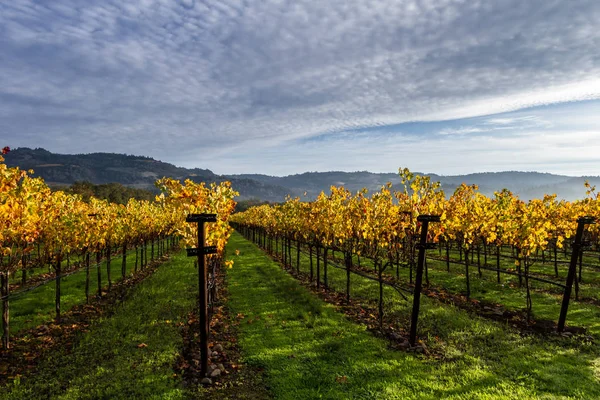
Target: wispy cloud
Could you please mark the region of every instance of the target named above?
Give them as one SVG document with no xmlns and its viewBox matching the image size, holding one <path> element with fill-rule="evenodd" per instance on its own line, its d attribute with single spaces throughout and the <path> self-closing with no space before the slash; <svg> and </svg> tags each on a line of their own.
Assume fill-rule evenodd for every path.
<svg viewBox="0 0 600 400">
<path fill-rule="evenodd" d="M 553 127 L 552 123 L 538 115 L 512 116 L 502 115 L 504 116 L 485 118 L 478 122 L 470 121 L 472 125 L 468 126 L 451 127 L 447 127 L 437 132 L 441 135 L 455 135 L 478 134 L 491 134 L 496 131 L 538 131 L 541 129 L 549 129 Z"/>
<path fill-rule="evenodd" d="M 246 2 L 235 0 L 120 1 L 58 0 L 47 2 L 16 0 L 0 3 L 0 135 L 14 146 L 42 146 L 61 152 L 114 151 L 145 154 L 181 164 L 210 167 L 221 171 L 250 168 L 264 172 L 279 172 L 277 164 L 292 159 L 296 140 L 346 133 L 346 145 L 338 147 L 350 157 L 365 149 L 366 134 L 355 138 L 356 132 L 417 121 L 446 121 L 503 113 L 533 106 L 600 98 L 600 64 L 596 53 L 600 45 L 600 2 L 589 0 L 567 2 L 540 0 L 525 1 L 510 0 L 490 2 L 447 0 L 409 1 L 289 0 Z M 417 137 L 427 142 L 438 136 L 494 135 L 505 131 L 542 132 L 553 128 L 525 115 L 509 121 L 497 116 L 460 127 L 453 123 Z M 343 168 L 332 162 L 322 161 L 317 151 L 302 156 L 290 170 Z M 270 165 L 264 165 L 259 149 L 278 148 Z M 256 161 L 242 161 L 244 153 L 257 155 Z M 430 159 L 434 170 L 446 168 Z"/>
</svg>

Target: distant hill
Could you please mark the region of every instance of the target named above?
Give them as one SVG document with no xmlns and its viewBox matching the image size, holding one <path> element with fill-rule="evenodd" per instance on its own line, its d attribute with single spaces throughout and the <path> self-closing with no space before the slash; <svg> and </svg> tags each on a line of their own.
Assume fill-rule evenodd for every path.
<svg viewBox="0 0 600 400">
<path fill-rule="evenodd" d="M 451 194 L 458 184 L 463 182 L 470 184 L 478 184 L 480 192 L 490 196 L 496 191 L 506 188 L 510 190 L 524 200 L 529 200 L 535 198 L 541 198 L 545 194 L 551 194 L 556 193 L 559 199 L 573 200 L 585 198 L 586 194 L 584 183 L 586 179 L 593 185 L 600 187 L 600 177 L 596 176 L 582 177 L 577 177 L 536 172 L 505 171 L 507 172 L 500 172 L 478 173 L 473 174 L 452 176 L 443 176 L 431 175 L 433 179 L 441 182 L 446 193 Z"/>
<path fill-rule="evenodd" d="M 46 181 L 52 184 L 69 184 L 75 181 L 87 181 L 97 184 L 116 182 L 133 186 L 153 186 L 153 181 L 164 176 L 179 177 L 198 177 L 204 180 L 212 180 L 217 178 L 213 171 L 202 169 L 185 169 L 147 157 L 121 154 L 105 153 L 78 154 L 74 155 L 52 153 L 44 149 L 19 148 L 12 151 L 5 156 L 7 165 L 17 165 L 23 169 L 34 169 L 36 174 L 43 177 Z"/>
<path fill-rule="evenodd" d="M 435 174 L 425 174 L 431 177 L 433 181 L 439 181 L 448 197 L 462 183 L 478 185 L 480 192 L 492 197 L 494 192 L 507 188 L 524 200 L 535 198 L 540 198 L 545 194 L 557 193 L 559 199 L 573 200 L 584 198 L 585 194 L 584 181 L 588 180 L 592 185 L 597 185 L 600 190 L 600 177 L 576 177 L 535 172 L 506 171 L 502 172 L 478 173 L 463 175 L 444 176 Z M 399 174 L 391 173 L 373 173 L 365 171 L 355 172 L 348 172 L 334 171 L 332 172 L 308 172 L 301 174 L 277 177 L 255 174 L 233 175 L 289 188 L 296 193 L 306 192 L 308 198 L 315 198 L 322 190 L 328 192 L 330 185 L 343 185 L 353 192 L 365 187 L 371 191 L 376 190 L 388 182 L 392 182 L 394 189 L 401 190 Z"/>
<path fill-rule="evenodd" d="M 230 179 L 234 188 L 240 192 L 240 200 L 254 198 L 272 201 L 283 201 L 290 191 L 286 188 L 244 178 L 233 178 L 217 175 L 207 169 L 188 169 L 179 167 L 147 157 L 109 153 L 99 153 L 68 155 L 52 153 L 44 149 L 17 148 L 5 156 L 7 166 L 18 166 L 23 169 L 33 169 L 36 176 L 41 176 L 51 186 L 67 186 L 77 181 L 86 181 L 96 184 L 118 183 L 132 187 L 157 191 L 154 185 L 155 180 L 164 177 L 170 177 L 181 180 L 190 179 L 196 182 L 219 182 Z"/>
<path fill-rule="evenodd" d="M 294 193 L 303 195 L 305 191 L 309 199 L 315 198 L 322 191 L 328 192 L 331 185 L 342 185 L 353 192 L 357 191 L 365 187 L 371 190 L 377 190 L 388 182 L 396 184 L 400 184 L 400 179 L 398 173 L 373 173 L 365 171 L 357 172 L 349 172 L 334 171 L 330 172 L 309 172 L 281 177 L 277 177 L 265 175 L 255 174 L 231 175 L 232 177 L 241 178 L 246 178 L 265 183 L 282 186 L 288 188 Z"/>
<path fill-rule="evenodd" d="M 154 180 L 166 176 L 181 180 L 189 178 L 195 181 L 214 182 L 230 180 L 234 188 L 240 192 L 240 200 L 254 199 L 273 202 L 283 201 L 287 195 L 299 196 L 305 199 L 313 199 L 322 191 L 328 192 L 331 185 L 343 185 L 353 192 L 365 187 L 371 191 L 376 190 L 389 181 L 399 190 L 400 179 L 397 173 L 373 173 L 365 171 L 351 172 L 332 171 L 328 172 L 308 172 L 280 177 L 257 174 L 218 175 L 207 169 L 186 169 L 147 157 L 109 153 L 98 153 L 71 155 L 55 154 L 43 149 L 18 148 L 5 156 L 8 165 L 35 170 L 36 175 L 41 176 L 51 185 L 69 185 L 76 181 L 88 181 L 98 185 L 114 182 L 132 187 L 155 190 Z M 444 190 L 448 196 L 463 182 L 469 184 L 477 184 L 481 192 L 490 196 L 495 191 L 507 188 L 525 200 L 542 197 L 545 193 L 555 193 L 561 198 L 572 200 L 585 197 L 584 180 L 589 180 L 591 184 L 600 187 L 600 177 L 577 177 L 535 172 L 508 171 L 447 176 L 428 174 L 435 181 L 440 181 Z"/>
</svg>

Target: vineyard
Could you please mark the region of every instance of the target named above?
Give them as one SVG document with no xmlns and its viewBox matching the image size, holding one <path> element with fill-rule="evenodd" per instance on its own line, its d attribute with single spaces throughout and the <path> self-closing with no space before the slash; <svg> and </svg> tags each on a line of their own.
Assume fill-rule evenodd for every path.
<svg viewBox="0 0 600 400">
<path fill-rule="evenodd" d="M 556 321 L 568 309 L 572 284 L 576 301 L 570 304 L 577 320 L 572 327 L 576 333 L 585 327 L 592 327 L 599 316 L 600 247 L 598 226 L 592 223 L 600 216 L 600 199 L 594 188 L 586 184 L 587 198 L 575 202 L 559 201 L 551 194 L 525 203 L 506 189 L 490 198 L 479 193 L 476 186 L 462 185 L 448 198 L 438 184 L 423 176 L 415 176 L 406 169 L 400 171 L 404 189 L 392 192 L 390 184 L 370 196 L 364 190 L 353 195 L 342 187 L 332 187 L 329 195 L 322 193 L 314 202 L 303 202 L 296 198 L 275 206 L 259 206 L 233 216 L 232 224 L 247 237 L 281 259 L 284 264 L 301 272 L 301 258 L 308 257 L 310 267 L 304 273 L 317 287 L 334 288 L 349 299 L 352 295 L 351 275 L 368 279 L 377 285 L 378 322 L 381 328 L 385 311 L 384 287 L 392 289 L 390 296 L 406 300 L 414 291 L 418 269 L 417 255 L 421 246 L 431 249 L 423 261 L 423 277 L 426 295 L 462 306 L 485 316 L 521 325 L 527 329 L 557 330 Z M 439 222 L 431 222 L 424 243 L 419 243 L 423 215 L 439 215 Z M 331 268 L 345 271 L 344 283 L 331 285 Z M 575 259 L 577 264 L 572 283 L 568 282 L 568 272 Z M 579 244 L 574 244 L 579 219 L 583 229 Z"/>
<path fill-rule="evenodd" d="M 29 171 L 6 167 L 0 160 L 2 347 L 0 354 L 0 383 L 7 388 L 1 398 L 183 398 L 187 397 L 230 398 L 527 398 L 545 397 L 592 398 L 600 394 L 595 373 L 600 314 L 600 231 L 594 221 L 600 217 L 600 199 L 594 187 L 586 186 L 586 199 L 571 203 L 551 197 L 524 202 L 505 189 L 491 198 L 481 195 L 475 186 L 462 185 L 449 197 L 431 179 L 402 170 L 402 191 L 387 185 L 371 195 L 365 189 L 354 194 L 339 186 L 309 202 L 291 198 L 279 205 L 261 205 L 233 215 L 236 193 L 229 183 L 207 185 L 164 178 L 155 182 L 162 193 L 153 201 L 130 200 L 125 206 L 53 190 Z M 82 319 L 88 307 L 99 311 Z M 574 377 L 575 385 L 564 383 Z"/>
<path fill-rule="evenodd" d="M 93 290 L 91 283 L 97 283 L 96 296 L 101 297 L 104 291 L 101 264 L 104 259 L 108 293 L 112 290 L 114 265 L 110 261 L 116 256 L 120 257 L 120 279 L 125 280 L 129 255 L 135 255 L 134 273 L 149 264 L 148 253 L 152 262 L 176 245 L 190 247 L 198 242 L 197 234 L 184 220 L 189 213 L 206 212 L 217 213 L 219 220 L 207 228 L 207 242 L 215 246 L 221 255 L 231 231 L 227 221 L 235 205 L 233 198 L 237 193 L 226 183 L 208 186 L 187 181 L 183 184 L 173 179 L 163 178 L 156 183 L 163 193 L 152 202 L 131 200 L 124 206 L 93 198 L 85 203 L 79 195 L 71 195 L 61 191 L 51 191 L 42 179 L 32 177 L 32 172 L 7 167 L 0 155 L 0 267 L 2 311 L 2 344 L 4 349 L 10 348 L 10 315 L 9 308 L 11 300 L 22 297 L 54 281 L 54 305 L 56 322 L 61 319 L 61 282 L 68 276 L 75 274 L 85 275 L 85 287 L 78 297 L 89 303 Z M 94 280 L 89 273 L 94 270 L 98 277 Z M 70 299 L 74 294 L 68 292 Z"/>
</svg>

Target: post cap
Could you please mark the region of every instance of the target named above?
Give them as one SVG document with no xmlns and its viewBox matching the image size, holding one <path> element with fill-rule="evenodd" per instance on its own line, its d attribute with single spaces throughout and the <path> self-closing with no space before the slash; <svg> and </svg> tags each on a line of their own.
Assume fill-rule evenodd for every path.
<svg viewBox="0 0 600 400">
<path fill-rule="evenodd" d="M 438 215 L 420 215 L 417 217 L 417 221 L 423 222 L 427 221 L 428 222 L 440 222 L 440 216 Z"/>
<path fill-rule="evenodd" d="M 201 213 L 203 214 L 189 214 L 186 218 L 186 222 L 217 222 L 217 215 L 215 214 Z"/>
<path fill-rule="evenodd" d="M 203 255 L 213 254 L 217 253 L 217 247 L 215 246 L 206 246 L 199 249 L 200 248 L 187 248 L 186 250 L 188 258 L 194 256 Z"/>
<path fill-rule="evenodd" d="M 579 218 L 578 218 L 577 222 L 579 223 L 588 224 L 595 224 L 596 222 L 596 221 L 595 217 L 591 216 L 583 216 Z"/>
</svg>

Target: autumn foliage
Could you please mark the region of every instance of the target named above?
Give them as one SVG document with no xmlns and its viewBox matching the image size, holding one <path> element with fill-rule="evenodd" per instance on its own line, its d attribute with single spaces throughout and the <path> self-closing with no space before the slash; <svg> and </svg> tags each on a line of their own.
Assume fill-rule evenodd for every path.
<svg viewBox="0 0 600 400">
<path fill-rule="evenodd" d="M 107 249 L 124 249 L 128 247 L 141 245 L 174 235 L 180 237 L 181 246 L 195 247 L 198 243 L 195 231 L 185 220 L 187 213 L 217 213 L 219 222 L 208 227 L 207 245 L 216 245 L 221 254 L 231 232 L 228 219 L 235 206 L 234 198 L 237 194 L 228 182 L 207 186 L 189 181 L 182 183 L 174 179 L 164 178 L 156 182 L 163 193 L 153 201 L 130 199 L 127 204 L 116 204 L 94 198 L 87 202 L 83 201 L 81 196 L 60 191 L 51 191 L 42 179 L 33 177 L 32 172 L 7 167 L 0 155 L 0 275 L 3 284 L 2 296 L 5 310 L 3 319 L 4 331 L 4 345 L 7 346 L 8 304 L 8 275 L 20 269 L 28 268 L 27 258 L 35 251 L 39 262 L 52 264 L 57 274 L 57 318 L 59 314 L 61 261 L 74 254 L 96 253 L 101 254 Z M 1 152 L 5 153 L 10 150 L 6 146 Z"/>
<path fill-rule="evenodd" d="M 600 217 L 600 198 L 593 187 L 586 183 L 587 197 L 583 200 L 572 202 L 557 199 L 555 194 L 525 202 L 506 189 L 489 198 L 478 191 L 477 186 L 462 184 L 447 198 L 439 183 L 433 182 L 426 176 L 413 175 L 408 169 L 400 169 L 402 190 L 393 190 L 390 183 L 370 195 L 365 189 L 353 194 L 343 187 L 332 186 L 329 194 L 321 193 L 313 202 L 302 202 L 296 198 L 289 198 L 283 205 L 262 205 L 234 215 L 232 221 L 242 224 L 265 229 L 268 234 L 294 238 L 306 243 L 311 242 L 316 245 L 384 257 L 395 252 L 405 243 L 405 238 L 418 232 L 417 217 L 422 214 L 440 215 L 441 223 L 431 225 L 431 241 L 445 240 L 458 242 L 466 251 L 479 244 L 508 245 L 518 249 L 520 257 L 526 257 L 537 251 L 546 249 L 551 241 L 560 249 L 575 233 L 577 217 L 587 215 Z M 597 237 L 598 227 L 592 226 L 589 231 Z"/>
</svg>

